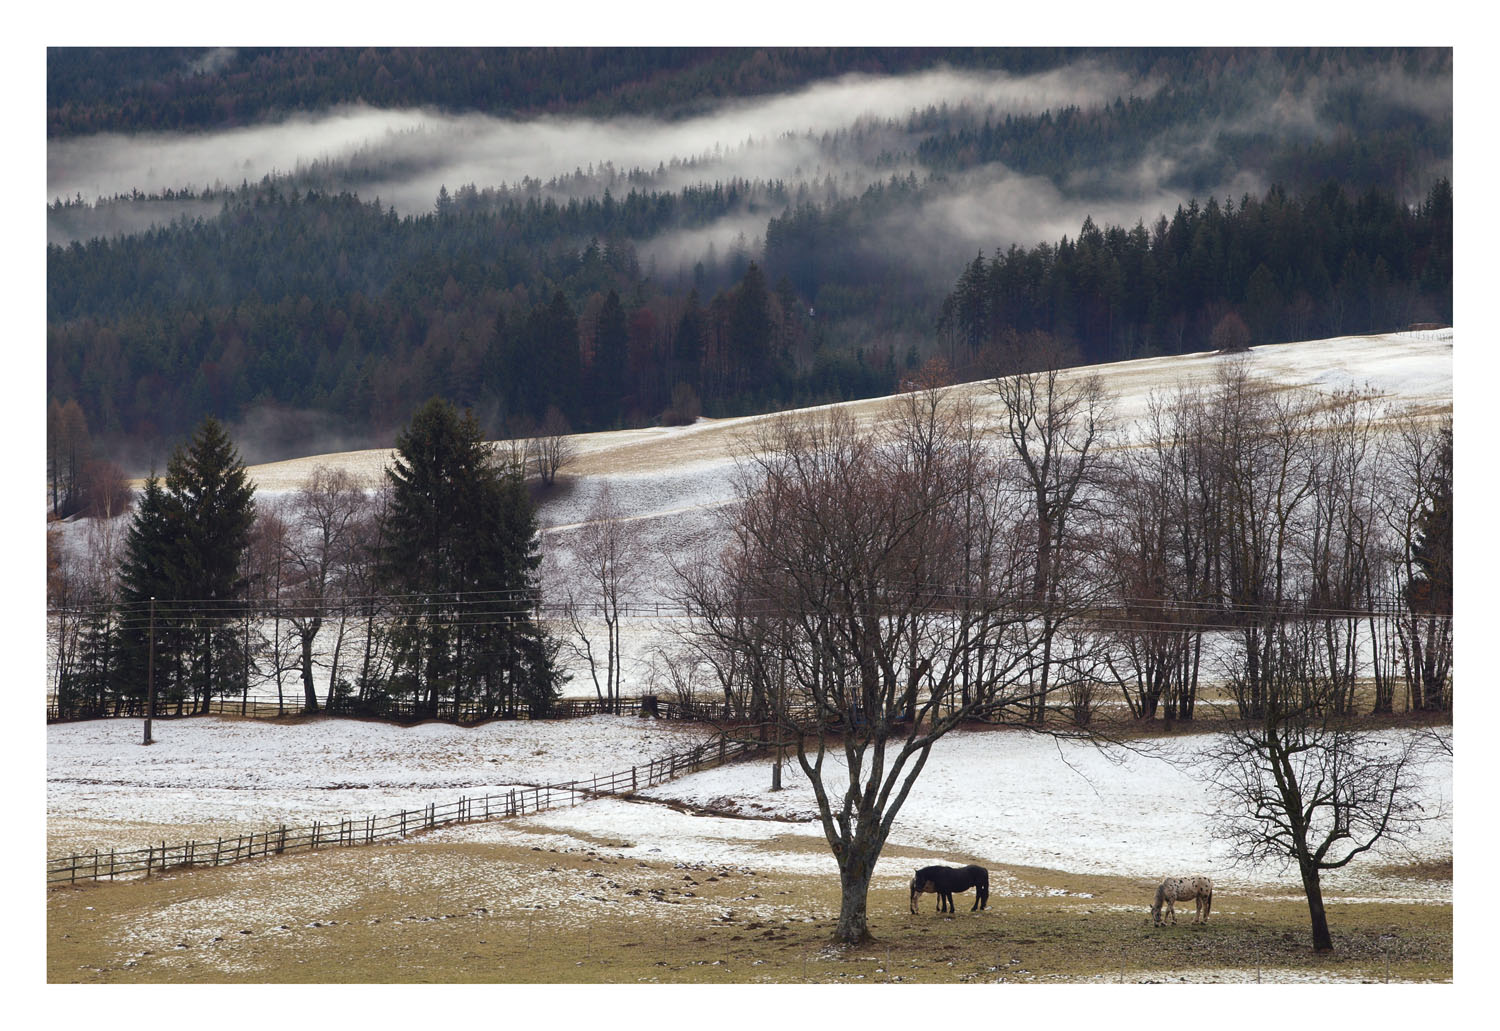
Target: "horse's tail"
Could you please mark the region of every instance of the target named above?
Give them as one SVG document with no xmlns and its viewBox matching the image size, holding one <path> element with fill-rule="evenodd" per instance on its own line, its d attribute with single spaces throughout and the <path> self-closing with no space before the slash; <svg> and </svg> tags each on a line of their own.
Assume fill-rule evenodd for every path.
<svg viewBox="0 0 1500 1031">
<path fill-rule="evenodd" d="M 1213 880 L 1205 878 L 1205 885 L 1204 918 L 1205 922 L 1211 909 L 1213 893 Z"/>
<path fill-rule="evenodd" d="M 989 877 L 987 869 L 981 868 L 976 883 L 976 892 L 981 909 L 987 908 L 987 901 L 989 893 Z"/>
</svg>

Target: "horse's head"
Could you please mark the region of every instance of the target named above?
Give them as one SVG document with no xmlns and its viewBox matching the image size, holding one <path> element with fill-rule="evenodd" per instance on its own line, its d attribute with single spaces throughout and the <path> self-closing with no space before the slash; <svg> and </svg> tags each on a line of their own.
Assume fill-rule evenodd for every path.
<svg viewBox="0 0 1500 1031">
<path fill-rule="evenodd" d="M 929 878 L 924 880 L 919 869 L 910 882 L 910 911 L 914 914 L 918 912 L 918 896 L 923 893 L 933 893 L 937 890 L 934 882 Z"/>
</svg>

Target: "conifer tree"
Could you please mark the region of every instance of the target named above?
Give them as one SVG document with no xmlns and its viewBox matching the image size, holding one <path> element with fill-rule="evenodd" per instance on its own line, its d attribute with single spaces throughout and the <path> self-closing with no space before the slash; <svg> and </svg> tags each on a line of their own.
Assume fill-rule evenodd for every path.
<svg viewBox="0 0 1500 1031">
<path fill-rule="evenodd" d="M 556 693 L 550 640 L 531 615 L 539 598 L 535 572 L 540 562 L 535 514 L 519 470 L 499 460 L 492 446 L 484 442 L 472 413 L 459 414 L 451 403 L 436 397 L 420 408 L 397 438 L 396 457 L 385 473 L 393 489 L 377 563 L 386 589 L 400 597 L 392 638 L 395 665 L 391 686 L 394 693 L 411 695 L 427 713 L 437 714 L 441 705 L 482 705 L 486 713 L 513 712 L 522 704 L 534 714 L 544 711 Z"/>
<path fill-rule="evenodd" d="M 182 530 L 160 480 L 154 473 L 148 477 L 124 539 L 124 555 L 120 571 L 121 641 L 109 691 L 132 705 L 143 702 L 147 694 L 148 654 L 151 648 L 150 631 L 154 629 L 158 650 L 155 656 L 159 688 L 168 682 L 159 673 L 180 668 L 166 645 L 176 642 L 175 606 L 168 604 L 178 598 L 180 573 L 176 548 Z M 174 696 L 174 691 L 158 690 L 158 698 Z M 161 619 L 155 616 L 156 603 L 162 603 Z"/>
<path fill-rule="evenodd" d="M 166 480 L 166 512 L 179 531 L 173 544 L 177 576 L 175 586 L 193 641 L 191 691 L 206 712 L 211 695 L 246 688 L 241 639 L 227 628 L 235 617 L 233 600 L 243 595 L 247 584 L 240 570 L 254 520 L 254 491 L 236 448 L 218 420 L 206 417 L 189 443 L 176 449 L 168 461 Z"/>
<path fill-rule="evenodd" d="M 602 428 L 610 428 L 616 425 L 620 417 L 621 397 L 626 381 L 629 335 L 626 315 L 617 292 L 611 289 L 599 314 L 595 331 L 593 360 L 590 371 L 591 397 L 589 421 Z"/>
</svg>

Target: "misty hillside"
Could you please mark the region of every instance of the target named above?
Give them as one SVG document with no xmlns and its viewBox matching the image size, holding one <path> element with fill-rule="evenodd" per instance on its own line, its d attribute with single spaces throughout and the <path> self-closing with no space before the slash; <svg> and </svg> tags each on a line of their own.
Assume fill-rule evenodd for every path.
<svg viewBox="0 0 1500 1031">
<path fill-rule="evenodd" d="M 1070 349 L 1085 363 L 1200 350 L 1228 314 L 1245 322 L 1255 344 L 1451 322 L 1451 50 L 187 50 L 51 48 L 48 53 L 48 395 L 54 405 L 75 400 L 100 453 L 143 473 L 209 413 L 229 422 L 250 461 L 385 443 L 414 408 L 435 393 L 472 409 L 491 437 L 525 432 L 555 409 L 576 430 L 639 426 L 883 395 L 934 355 L 972 378 L 1004 371 L 999 354 L 1017 342 Z"/>
</svg>

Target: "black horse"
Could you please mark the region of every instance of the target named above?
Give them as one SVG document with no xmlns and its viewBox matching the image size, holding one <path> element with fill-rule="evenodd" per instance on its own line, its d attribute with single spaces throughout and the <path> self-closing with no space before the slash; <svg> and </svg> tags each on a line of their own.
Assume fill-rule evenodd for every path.
<svg viewBox="0 0 1500 1031">
<path fill-rule="evenodd" d="M 953 893 L 975 888 L 976 899 L 971 911 L 987 908 L 989 889 L 989 877 L 986 869 L 975 864 L 959 868 L 940 866 L 930 866 L 916 870 L 910 886 L 911 896 L 911 913 L 918 913 L 918 896 L 923 893 L 937 893 L 939 902 L 938 912 L 954 912 Z"/>
</svg>

